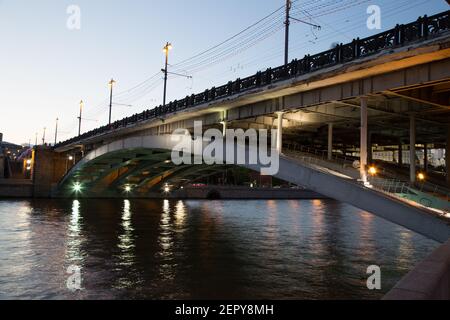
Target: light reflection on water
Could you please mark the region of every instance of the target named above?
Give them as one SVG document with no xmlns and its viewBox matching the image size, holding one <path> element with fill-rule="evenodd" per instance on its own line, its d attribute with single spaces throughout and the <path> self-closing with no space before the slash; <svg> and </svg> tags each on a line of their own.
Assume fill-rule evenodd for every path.
<svg viewBox="0 0 450 320">
<path fill-rule="evenodd" d="M 329 200 L 205 201 L 100 200 L 0 201 L 0 299 L 18 298 L 47 299 L 95 299 L 118 298 L 180 299 L 191 298 L 320 299 L 363 298 L 378 299 L 418 262 L 429 254 L 438 244 L 348 205 Z M 367 266 L 380 264 L 383 274 L 383 290 L 379 292 L 370 291 L 365 288 Z M 76 265 L 82 268 L 82 292 L 69 292 L 66 287 L 68 265 Z"/>
</svg>

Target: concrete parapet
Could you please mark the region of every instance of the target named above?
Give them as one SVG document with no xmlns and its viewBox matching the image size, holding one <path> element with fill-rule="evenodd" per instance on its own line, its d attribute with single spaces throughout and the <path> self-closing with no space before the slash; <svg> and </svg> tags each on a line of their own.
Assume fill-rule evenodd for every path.
<svg viewBox="0 0 450 320">
<path fill-rule="evenodd" d="M 450 239 L 448 242 L 437 249 L 425 260 L 421 262 L 418 266 L 404 277 L 384 298 L 384 300 L 450 300 Z"/>
</svg>

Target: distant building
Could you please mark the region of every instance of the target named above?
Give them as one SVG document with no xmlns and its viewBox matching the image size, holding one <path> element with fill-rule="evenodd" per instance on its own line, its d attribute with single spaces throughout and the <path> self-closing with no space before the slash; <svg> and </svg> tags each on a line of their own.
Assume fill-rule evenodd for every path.
<svg viewBox="0 0 450 320">
<path fill-rule="evenodd" d="M 3 140 L 3 135 L 4 134 L 0 133 L 0 154 L 2 154 L 6 157 L 13 161 L 17 159 L 24 150 L 24 146 L 18 145 L 4 141 Z"/>
</svg>

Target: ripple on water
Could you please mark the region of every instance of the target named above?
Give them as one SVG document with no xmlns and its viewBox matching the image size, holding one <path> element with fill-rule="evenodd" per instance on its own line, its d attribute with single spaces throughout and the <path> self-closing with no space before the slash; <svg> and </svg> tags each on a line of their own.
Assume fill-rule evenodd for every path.
<svg viewBox="0 0 450 320">
<path fill-rule="evenodd" d="M 437 243 L 350 206 L 332 200 L 239 201 L 96 200 L 26 200 L 22 201 L 0 201 L 0 299 L 114 299 L 125 298 L 136 299 L 243 298 L 266 299 L 378 299 L 421 260 L 436 247 Z M 367 266 L 377 264 L 383 271 L 383 291 L 369 291 L 365 286 Z M 67 289 L 67 268 L 74 264 L 81 268 L 82 291 L 73 292 Z"/>
</svg>

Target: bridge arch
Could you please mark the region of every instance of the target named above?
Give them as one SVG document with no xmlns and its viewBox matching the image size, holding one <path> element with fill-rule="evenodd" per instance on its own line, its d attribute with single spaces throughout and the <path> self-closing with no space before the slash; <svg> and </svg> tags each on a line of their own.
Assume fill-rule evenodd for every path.
<svg viewBox="0 0 450 320">
<path fill-rule="evenodd" d="M 441 242 L 447 241 L 450 236 L 450 226 L 448 221 L 442 219 L 434 212 L 410 203 L 398 200 L 378 191 L 367 188 L 353 179 L 331 174 L 306 163 L 300 162 L 296 159 L 281 155 L 279 161 L 279 171 L 273 176 L 282 180 L 306 187 L 311 190 L 342 202 L 348 203 L 363 210 L 370 212 L 382 218 Z M 146 159 L 153 168 L 160 168 L 159 172 L 148 177 L 144 189 L 148 190 L 162 182 L 166 178 L 183 170 L 201 170 L 203 166 L 176 166 L 170 163 L 170 151 L 177 143 L 168 136 L 148 136 L 130 137 L 108 143 L 90 152 L 75 166 L 68 173 L 61 182 L 57 191 L 63 196 L 72 182 L 84 175 L 96 183 L 102 183 L 98 175 L 94 175 L 95 171 L 102 172 L 100 167 L 106 168 L 121 169 L 121 163 L 130 163 L 139 159 Z M 240 166 L 257 171 L 264 167 L 260 164 L 249 164 Z M 134 167 L 134 172 L 144 172 L 146 164 L 138 162 Z M 107 179 L 108 173 L 104 172 L 101 177 Z M 117 163 L 107 161 L 116 159 Z M 124 178 L 128 175 L 124 172 Z M 115 177 L 119 180 L 123 177 Z"/>
<path fill-rule="evenodd" d="M 172 136 L 167 135 L 163 136 L 147 135 L 149 136 L 129 137 L 108 143 L 86 154 L 63 178 L 54 192 L 54 196 L 61 197 L 72 197 L 76 196 L 93 197 L 114 197 L 131 195 L 131 189 L 134 196 L 150 197 L 161 193 L 164 189 L 164 183 L 170 179 L 172 184 L 174 180 L 179 187 L 184 180 L 192 182 L 214 175 L 225 167 L 233 164 L 226 164 L 225 158 L 222 164 L 210 165 L 202 164 L 182 165 L 176 166 L 171 160 L 172 150 L 178 142 L 172 140 Z M 256 166 L 250 170 L 259 170 L 261 166 Z"/>
</svg>

